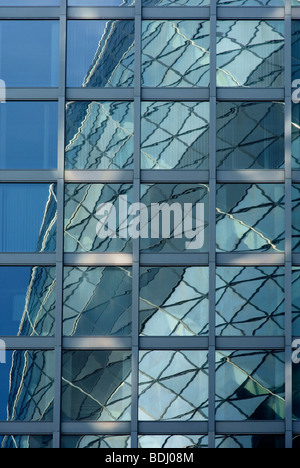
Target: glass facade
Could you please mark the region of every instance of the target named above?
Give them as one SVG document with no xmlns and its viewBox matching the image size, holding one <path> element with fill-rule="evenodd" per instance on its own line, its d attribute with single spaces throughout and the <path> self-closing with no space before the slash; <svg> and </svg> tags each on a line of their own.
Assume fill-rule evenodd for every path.
<svg viewBox="0 0 300 468">
<path fill-rule="evenodd" d="M 293 0 L 0 0 L 0 448 L 29 448 L 298 448 L 300 441 L 300 366 L 292 361 L 295 340 L 300 340 L 300 98 L 299 87 L 300 2 Z"/>
</svg>

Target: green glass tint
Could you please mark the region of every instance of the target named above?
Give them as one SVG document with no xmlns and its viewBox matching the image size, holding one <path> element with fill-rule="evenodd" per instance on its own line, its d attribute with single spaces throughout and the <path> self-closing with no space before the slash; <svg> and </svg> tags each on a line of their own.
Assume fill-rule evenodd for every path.
<svg viewBox="0 0 300 468">
<path fill-rule="evenodd" d="M 219 421 L 233 421 L 260 420 L 264 421 L 271 420 L 283 420 L 285 416 L 285 357 L 284 352 L 274 351 L 217 351 L 216 358 L 216 419 Z"/>
<path fill-rule="evenodd" d="M 152 169 L 167 170 L 176 169 L 189 170 L 196 169 L 207 170 L 209 167 L 209 103 L 181 102 L 142 102 L 142 121 L 141 125 L 142 133 L 142 143 L 141 147 L 142 169 Z"/>
<path fill-rule="evenodd" d="M 131 333 L 132 295 L 132 268 L 126 267 L 73 267 L 65 267 L 64 290 L 63 327 L 64 336 L 129 336 Z"/>
<path fill-rule="evenodd" d="M 208 334 L 209 296 L 209 286 L 208 281 L 209 277 L 208 268 L 194 267 L 187 268 L 181 267 L 149 268 L 141 268 L 140 287 L 140 333 L 144 336 L 202 336 Z"/>
<path fill-rule="evenodd" d="M 106 101 L 104 102 L 68 102 L 66 108 L 66 169 L 110 170 L 129 169 L 133 168 L 133 154 L 134 150 L 133 133 L 133 104 L 128 102 L 114 102 Z"/>
<path fill-rule="evenodd" d="M 236 20 L 234 21 L 218 21 L 217 25 L 218 29 L 217 36 L 217 85 L 221 87 L 284 87 L 284 21 L 254 21 Z"/>
<path fill-rule="evenodd" d="M 217 185 L 217 251 L 222 252 L 247 252 L 251 251 L 272 252 L 283 252 L 285 245 L 285 189 L 284 185 L 278 184 L 258 184 L 254 185 L 236 184 Z"/>
<path fill-rule="evenodd" d="M 186 87 L 209 86 L 210 64 L 210 56 L 209 52 L 210 38 L 210 26 L 209 21 L 188 21 L 183 20 L 175 21 L 166 20 L 164 21 L 143 21 L 142 32 L 142 85 L 146 87 Z"/>
<path fill-rule="evenodd" d="M 131 352 L 127 351 L 63 351 L 63 358 L 62 412 L 62 421 L 130 421 L 131 417 Z"/>
</svg>

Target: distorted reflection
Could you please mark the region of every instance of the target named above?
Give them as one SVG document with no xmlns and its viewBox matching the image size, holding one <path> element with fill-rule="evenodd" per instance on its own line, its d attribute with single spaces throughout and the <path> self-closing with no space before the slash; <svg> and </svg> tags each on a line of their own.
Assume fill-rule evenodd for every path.
<svg viewBox="0 0 300 468">
<path fill-rule="evenodd" d="M 142 102 L 142 121 L 141 125 L 142 137 L 141 155 L 142 159 L 142 169 L 181 169 L 185 170 L 198 169 L 206 170 L 209 166 L 209 103 L 205 102 L 200 103 L 190 102 Z"/>
<path fill-rule="evenodd" d="M 53 336 L 55 329 L 56 277 L 56 269 L 52 267 L 0 267 L 0 295 L 1 299 L 0 318 L 0 336 Z"/>
<path fill-rule="evenodd" d="M 257 184 L 253 185 L 239 184 L 226 184 L 217 186 L 217 250 L 220 252 L 237 252 L 260 251 L 283 252 L 285 245 L 285 188 L 283 184 Z"/>
<path fill-rule="evenodd" d="M 284 21 L 250 21 L 239 20 L 237 21 L 218 21 L 217 25 L 218 29 L 217 36 L 217 86 L 228 87 L 284 87 L 284 52 L 285 48 L 284 29 Z"/>
<path fill-rule="evenodd" d="M 293 336 L 300 336 L 300 267 L 293 267 L 292 278 L 292 302 L 293 322 Z"/>
<path fill-rule="evenodd" d="M 276 267 L 217 267 L 217 280 L 216 289 L 217 335 L 228 336 L 283 336 L 285 329 L 285 281 L 284 268 Z"/>
<path fill-rule="evenodd" d="M 142 85 L 146 87 L 186 87 L 209 86 L 210 64 L 210 56 L 209 52 L 210 38 L 210 26 L 209 21 L 194 21 L 186 20 L 174 21 L 167 20 L 163 21 L 143 21 L 142 44 Z"/>
<path fill-rule="evenodd" d="M 53 440 L 52 435 L 4 435 L 0 437 L 0 448 L 7 449 L 53 449 Z"/>
<path fill-rule="evenodd" d="M 65 267 L 64 290 L 63 329 L 64 336 L 128 336 L 131 334 L 132 294 L 132 268 L 114 267 L 116 268 L 102 267 Z"/>
<path fill-rule="evenodd" d="M 66 108 L 66 169 L 81 169 L 108 170 L 129 169 L 133 167 L 133 154 L 134 150 L 133 133 L 133 103 L 127 102 L 114 102 L 107 101 L 103 102 L 68 102 Z"/>
<path fill-rule="evenodd" d="M 202 421 L 208 419 L 208 355 L 207 351 L 140 351 L 139 384 L 139 419 L 143 421 Z"/>
<path fill-rule="evenodd" d="M 140 287 L 140 334 L 146 336 L 200 336 L 208 334 L 209 297 L 209 279 L 208 268 L 194 267 L 187 268 L 181 267 L 149 268 L 141 268 Z"/>
<path fill-rule="evenodd" d="M 146 6 L 150 7 L 157 6 L 162 6 L 160 7 L 167 6 L 176 6 L 174 7 L 181 6 L 205 6 L 210 4 L 210 0 L 142 0 L 142 5 L 146 7 Z"/>
<path fill-rule="evenodd" d="M 284 0 L 217 0 L 217 4 L 224 6 L 284 6 Z"/>
<path fill-rule="evenodd" d="M 49 422 L 53 420 L 54 388 L 54 351 L 6 351 L 6 364 L 1 364 L 0 369 L 0 421 L 22 421 L 27 422 L 47 421 Z"/>
<path fill-rule="evenodd" d="M 86 252 L 90 251 L 107 252 L 130 252 L 133 244 L 129 238 L 123 239 L 120 233 L 122 226 L 118 224 L 116 238 L 108 237 L 102 240 L 97 234 L 97 226 L 99 222 L 99 217 L 97 217 L 97 211 L 100 205 L 108 203 L 112 204 L 116 208 L 117 216 L 119 220 L 119 198 L 126 195 L 128 204 L 132 201 L 132 185 L 126 184 L 122 185 L 118 184 L 83 184 L 79 185 L 73 184 L 65 184 L 65 252 Z"/>
<path fill-rule="evenodd" d="M 91 6 L 111 6 L 109 7 L 116 6 L 131 6 L 135 4 L 135 0 L 68 0 L 68 5 L 71 6 L 86 6 L 84 7 Z"/>
<path fill-rule="evenodd" d="M 139 448 L 148 449 L 155 449 L 159 448 L 166 449 L 193 449 L 208 448 L 208 437 L 199 435 L 145 435 L 139 437 Z"/>
<path fill-rule="evenodd" d="M 273 350 L 271 351 L 217 351 L 216 360 L 216 419 L 220 421 L 269 420 L 281 420 L 285 418 L 285 353 Z"/>
<path fill-rule="evenodd" d="M 134 80 L 134 51 L 135 29 L 134 21 L 128 20 L 112 20 L 108 21 L 100 20 L 82 20 L 78 21 L 68 20 L 67 61 L 67 86 L 72 87 L 90 87 L 94 88 L 103 87 L 128 87 L 133 86 Z"/>
<path fill-rule="evenodd" d="M 271 102 L 257 103 L 217 102 L 217 165 L 219 169 L 224 170 L 247 169 L 279 169 L 284 167 L 284 161 L 285 157 L 284 148 L 284 118 L 285 108 L 283 103 L 275 103 Z"/>
<path fill-rule="evenodd" d="M 293 250 L 296 252 L 300 252 L 300 197 L 300 184 L 295 184 L 292 188 L 292 207 L 293 213 L 292 222 L 293 244 Z"/>
<path fill-rule="evenodd" d="M 75 420 L 78 421 L 130 421 L 131 417 L 131 351 L 63 351 L 63 358 L 62 406 L 62 420 L 67 421 Z"/>
<path fill-rule="evenodd" d="M 224 436 L 220 435 L 216 436 L 216 448 L 223 449 L 285 449 L 285 436 L 283 435 L 255 434 L 257 435 L 230 435 Z"/>
<path fill-rule="evenodd" d="M 131 438 L 128 434 L 128 436 L 90 435 L 82 436 L 77 436 L 62 436 L 61 441 L 61 448 L 66 449 L 127 449 L 131 448 Z"/>
</svg>

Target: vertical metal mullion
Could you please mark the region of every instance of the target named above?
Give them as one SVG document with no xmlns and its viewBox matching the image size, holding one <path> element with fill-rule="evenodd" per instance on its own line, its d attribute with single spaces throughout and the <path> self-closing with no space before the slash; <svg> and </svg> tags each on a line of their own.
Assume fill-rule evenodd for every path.
<svg viewBox="0 0 300 468">
<path fill-rule="evenodd" d="M 285 361 L 286 403 L 286 448 L 292 448 L 293 435 L 292 406 L 292 305 L 292 167 L 291 144 L 292 140 L 291 136 L 292 124 L 292 97 L 291 93 L 292 81 L 292 70 L 291 66 L 292 56 L 292 17 L 291 0 L 285 0 Z"/>
<path fill-rule="evenodd" d="M 131 440 L 132 448 L 138 448 L 138 415 L 139 359 L 139 290 L 140 286 L 139 282 L 140 274 L 140 239 L 133 239 L 133 296 L 132 319 L 132 403 L 131 426 Z M 135 203 L 140 203 L 140 196 L 141 192 L 140 187 L 141 180 L 140 161 L 141 133 L 141 60 L 142 48 L 141 44 L 142 28 L 142 0 L 136 0 L 135 9 L 135 73 L 134 96 L 134 176 L 133 195 Z"/>
<path fill-rule="evenodd" d="M 56 257 L 56 315 L 55 338 L 55 392 L 54 407 L 53 448 L 60 448 L 61 426 L 61 397 L 62 365 L 62 333 L 63 311 L 63 290 L 64 234 L 64 160 L 65 138 L 65 120 L 66 76 L 66 40 L 67 18 L 67 0 L 61 0 L 60 11 L 60 49 L 59 53 L 60 73 L 59 77 L 58 128 L 58 161 L 57 198 L 57 234 Z"/>
<path fill-rule="evenodd" d="M 210 171 L 209 190 L 209 233 L 210 237 L 209 248 L 209 435 L 209 448 L 215 448 L 215 392 L 216 382 L 215 378 L 216 368 L 216 347 L 215 324 L 215 302 L 216 298 L 215 294 L 216 284 L 216 101 L 217 91 L 216 74 L 217 70 L 216 55 L 217 10 L 217 0 L 211 0 L 210 15 L 210 149 L 210 160 L 209 167 Z"/>
</svg>

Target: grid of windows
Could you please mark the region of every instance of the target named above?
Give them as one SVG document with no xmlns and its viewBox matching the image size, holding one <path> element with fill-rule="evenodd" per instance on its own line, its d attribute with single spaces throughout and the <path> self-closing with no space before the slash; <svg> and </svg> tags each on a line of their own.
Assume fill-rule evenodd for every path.
<svg viewBox="0 0 300 468">
<path fill-rule="evenodd" d="M 0 352 L 0 448 L 127 448 L 131 447 L 262 448 L 297 447 L 300 435 L 300 367 L 292 364 L 292 341 L 300 336 L 300 272 L 299 237 L 300 227 L 299 104 L 292 104 L 292 81 L 299 78 L 300 5 L 297 0 L 68 0 L 0 0 L 0 78 L 6 82 L 6 103 L 0 103 L 0 337 L 6 344 L 6 355 Z M 149 211 L 154 204 L 173 204 L 178 207 L 204 205 L 200 243 L 195 249 L 195 217 L 188 212 L 189 227 L 184 223 L 186 238 L 177 234 L 176 214 L 168 229 L 174 236 L 153 235 L 153 226 L 140 225 L 141 238 L 134 235 L 138 227 L 127 221 L 139 202 Z M 99 206 L 110 207 L 114 235 L 101 236 Z"/>
</svg>

